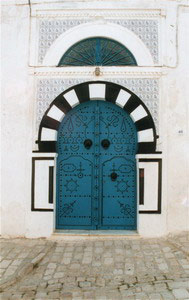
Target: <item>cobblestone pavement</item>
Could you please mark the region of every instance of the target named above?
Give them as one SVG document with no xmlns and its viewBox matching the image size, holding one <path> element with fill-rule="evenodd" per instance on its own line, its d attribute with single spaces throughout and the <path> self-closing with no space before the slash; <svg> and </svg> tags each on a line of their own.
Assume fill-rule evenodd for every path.
<svg viewBox="0 0 189 300">
<path fill-rule="evenodd" d="M 0 276 L 1 274 L 0 290 L 15 282 L 20 279 L 25 275 L 33 270 L 36 265 L 43 259 L 48 252 L 54 245 L 52 242 L 45 240 L 39 239 L 35 240 L 17 239 L 1 239 L 0 264 Z"/>
<path fill-rule="evenodd" d="M 1 295 L 1 300 L 12 299 L 78 299 L 99 300 L 110 299 L 114 300 L 123 299 L 189 299 L 189 261 L 187 255 L 189 247 L 189 235 L 183 233 L 182 235 L 170 237 L 167 239 L 143 239 L 139 237 L 122 236 L 118 238 L 114 237 L 109 238 L 107 237 L 92 238 L 65 240 L 59 240 L 54 241 L 43 259 L 39 263 L 35 265 L 33 270 L 11 286 L 5 288 Z M 9 270 L 10 266 L 14 266 L 19 258 L 20 254 L 16 257 L 11 255 L 12 249 L 15 254 L 17 245 L 14 250 L 10 246 L 5 257 L 2 261 L 1 266 L 5 268 L 7 264 L 8 267 L 4 274 Z M 37 248 L 44 247 L 46 242 L 49 248 L 48 242 L 43 241 L 43 246 L 41 240 L 22 240 L 23 244 L 27 245 L 23 253 L 28 250 L 28 244 L 33 244 L 33 252 Z"/>
</svg>

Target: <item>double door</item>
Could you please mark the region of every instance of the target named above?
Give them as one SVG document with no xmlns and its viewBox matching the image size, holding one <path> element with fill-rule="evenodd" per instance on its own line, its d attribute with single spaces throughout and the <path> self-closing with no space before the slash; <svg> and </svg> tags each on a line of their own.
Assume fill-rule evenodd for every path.
<svg viewBox="0 0 189 300">
<path fill-rule="evenodd" d="M 96 100 L 83 103 L 75 107 L 66 115 L 61 124 L 58 132 L 57 149 L 58 154 L 57 161 L 56 221 L 56 229 L 89 229 L 93 230 L 100 229 L 136 229 L 136 167 L 135 156 L 137 148 L 137 136 L 135 126 L 129 115 L 116 105 L 105 101 Z"/>
</svg>

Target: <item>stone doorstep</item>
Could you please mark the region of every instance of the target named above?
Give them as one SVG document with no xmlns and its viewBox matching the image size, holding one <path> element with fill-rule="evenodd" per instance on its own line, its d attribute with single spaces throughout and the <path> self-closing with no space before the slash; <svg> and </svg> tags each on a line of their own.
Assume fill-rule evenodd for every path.
<svg viewBox="0 0 189 300">
<path fill-rule="evenodd" d="M 95 231 L 89 230 L 55 230 L 55 231 L 48 240 L 59 240 L 64 239 L 64 241 L 68 241 L 87 240 L 87 239 L 94 240 L 102 240 L 107 239 L 105 240 L 123 239 L 126 237 L 130 239 L 135 238 L 140 238 L 140 234 L 136 231 L 126 230 L 93 230 Z"/>
<path fill-rule="evenodd" d="M 56 244 L 51 244 L 53 245 L 46 245 L 46 247 L 44 247 L 43 252 L 40 253 L 34 258 L 29 262 L 24 259 L 22 263 L 18 268 L 14 274 L 9 276 L 4 279 L 1 280 L 0 287 L 0 292 L 2 292 L 8 287 L 14 284 L 18 281 L 22 279 L 22 277 L 30 273 L 34 269 L 36 265 L 40 263 L 47 254 L 55 245 Z"/>
</svg>

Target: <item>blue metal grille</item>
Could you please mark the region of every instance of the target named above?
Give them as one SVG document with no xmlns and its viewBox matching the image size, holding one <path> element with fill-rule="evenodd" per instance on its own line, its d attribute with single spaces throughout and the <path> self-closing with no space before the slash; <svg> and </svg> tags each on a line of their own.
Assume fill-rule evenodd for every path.
<svg viewBox="0 0 189 300">
<path fill-rule="evenodd" d="M 136 66 L 137 62 L 131 52 L 124 46 L 116 41 L 110 39 L 97 37 L 83 40 L 77 43 L 70 47 L 62 57 L 58 65 L 59 66 L 125 66 L 127 65 L 132 66 L 132 65 Z"/>
</svg>

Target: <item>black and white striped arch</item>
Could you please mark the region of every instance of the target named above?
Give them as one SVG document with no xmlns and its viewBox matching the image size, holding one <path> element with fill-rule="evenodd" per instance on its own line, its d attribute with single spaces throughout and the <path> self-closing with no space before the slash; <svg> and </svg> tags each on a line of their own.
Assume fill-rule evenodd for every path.
<svg viewBox="0 0 189 300">
<path fill-rule="evenodd" d="M 122 108 L 130 115 L 136 126 L 138 133 L 138 153 L 154 153 L 156 150 L 156 139 L 157 139 L 155 126 L 151 115 L 148 109 L 140 99 L 131 91 L 121 86 L 114 83 L 101 81 L 86 82 L 72 87 L 68 89 L 55 98 L 46 112 L 42 119 L 39 130 L 39 135 L 38 139 L 39 149 L 40 152 L 56 152 L 57 131 L 63 118 L 72 108 L 81 103 L 93 100 L 103 100 L 114 103 Z"/>
</svg>

